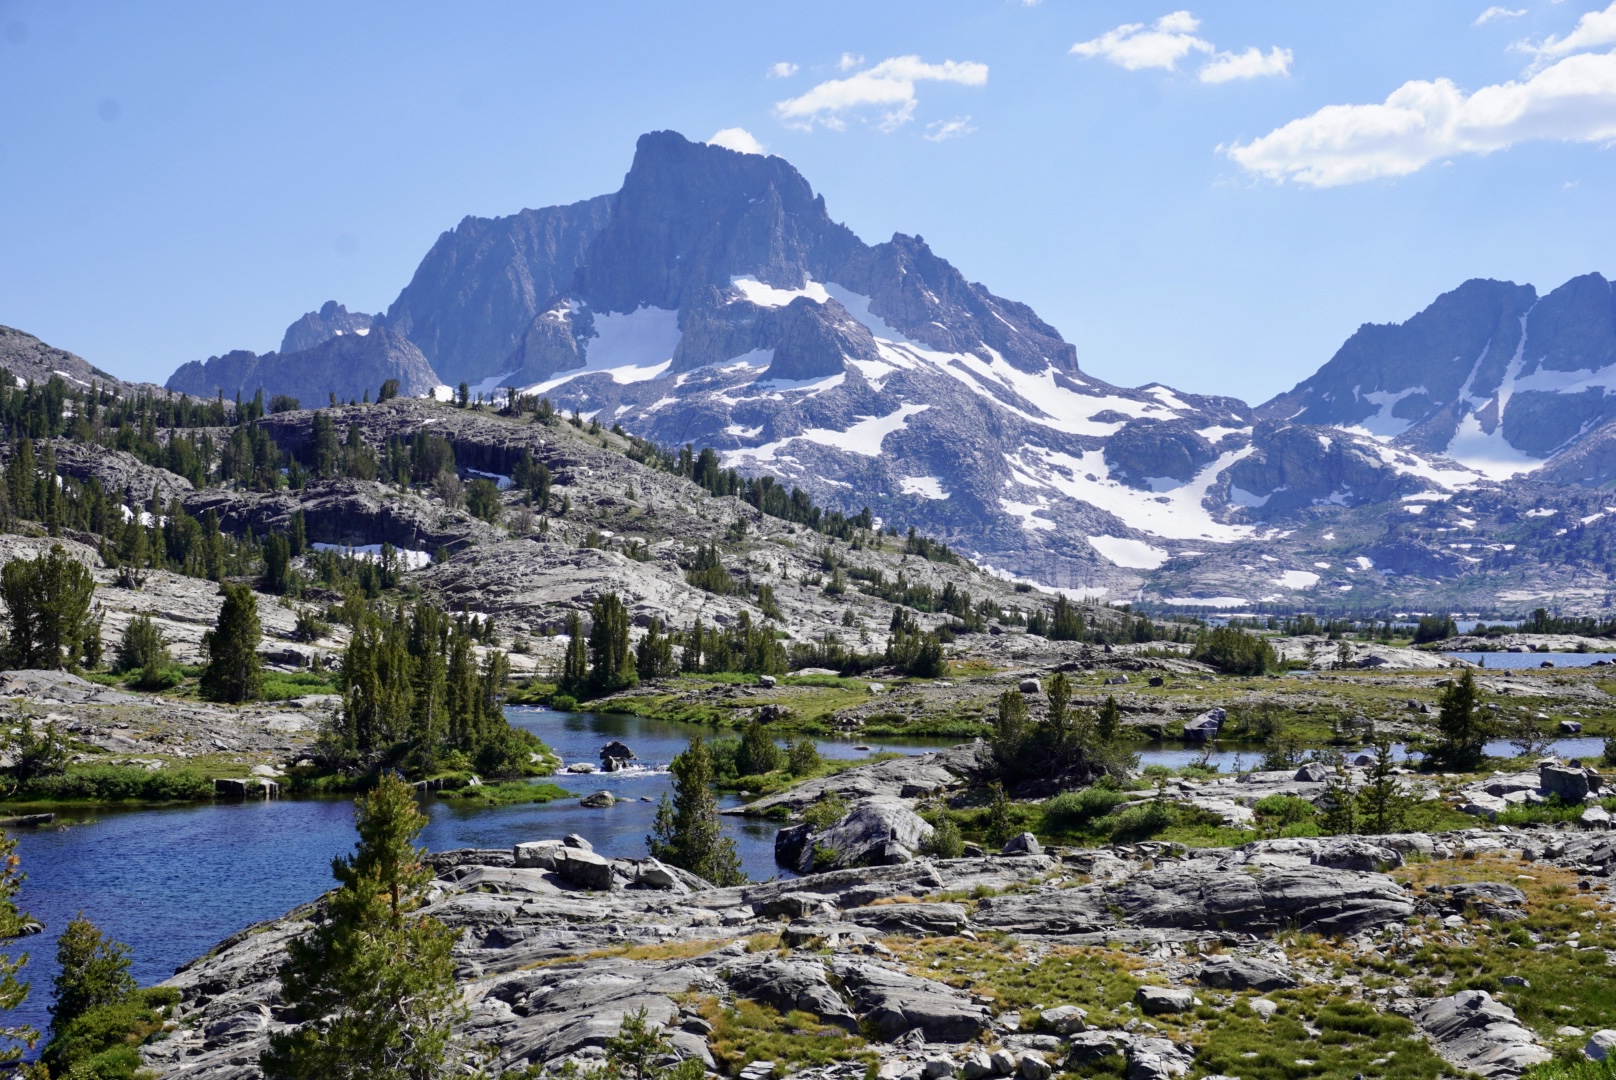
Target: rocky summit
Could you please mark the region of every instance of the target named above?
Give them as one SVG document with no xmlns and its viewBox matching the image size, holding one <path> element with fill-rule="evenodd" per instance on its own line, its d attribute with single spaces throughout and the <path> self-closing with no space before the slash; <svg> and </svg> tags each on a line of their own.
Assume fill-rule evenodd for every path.
<svg viewBox="0 0 1616 1080">
<path fill-rule="evenodd" d="M 788 480 L 824 502 L 915 525 L 1000 571 L 1105 598 L 1200 610 L 1259 604 L 1366 611 L 1392 606 L 1485 608 L 1503 592 L 1518 602 L 1602 606 L 1611 567 L 1598 537 L 1607 517 L 1595 491 L 1610 475 L 1604 381 L 1616 360 L 1616 313 L 1609 283 L 1594 273 L 1540 296 L 1531 286 L 1472 280 L 1399 326 L 1364 326 L 1313 375 L 1263 406 L 1159 386 L 1115 387 L 1084 372 L 1073 347 L 1031 309 L 972 281 L 916 235 L 869 245 L 833 218 L 825 199 L 784 159 L 701 144 L 668 130 L 642 136 L 620 190 L 594 199 L 491 219 L 469 217 L 439 238 L 385 314 L 352 313 L 333 301 L 289 326 L 280 353 L 235 352 L 182 366 L 168 386 L 202 396 L 285 395 L 307 405 L 358 399 L 391 377 L 406 395 L 464 385 L 469 395 L 533 394 L 668 446 L 712 446 L 727 466 Z"/>
</svg>

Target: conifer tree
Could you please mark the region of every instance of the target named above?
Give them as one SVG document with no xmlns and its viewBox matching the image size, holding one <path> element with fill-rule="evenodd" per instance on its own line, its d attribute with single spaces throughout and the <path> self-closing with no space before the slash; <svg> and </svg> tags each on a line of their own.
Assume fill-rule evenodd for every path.
<svg viewBox="0 0 1616 1080">
<path fill-rule="evenodd" d="M 740 775 L 746 776 L 759 775 L 775 771 L 782 767 L 782 754 L 762 723 L 754 719 L 748 722 L 743 729 L 741 744 L 736 756 L 736 767 Z"/>
<path fill-rule="evenodd" d="M 660 620 L 653 617 L 647 631 L 636 648 L 636 667 L 639 679 L 643 682 L 671 677 L 677 670 L 674 663 L 671 638 L 663 634 Z"/>
<path fill-rule="evenodd" d="M 447 734 L 448 706 L 447 663 L 443 652 L 448 631 L 448 619 L 437 609 L 425 604 L 416 606 L 410 628 L 409 646 L 414 668 L 413 701 L 409 733 L 424 766 L 430 768 L 435 758 L 435 750 Z"/>
<path fill-rule="evenodd" d="M 463 626 L 457 626 L 452 634 L 446 675 L 447 693 L 448 737 L 451 745 L 462 750 L 474 750 L 480 733 L 483 708 L 482 689 L 472 649 L 471 637 Z"/>
<path fill-rule="evenodd" d="M 1479 708 L 1479 694 L 1473 673 L 1467 669 L 1443 691 L 1440 697 L 1437 724 L 1440 739 L 1433 752 L 1438 760 L 1454 768 L 1468 768 L 1480 763 L 1490 726 L 1482 717 Z"/>
<path fill-rule="evenodd" d="M 617 593 L 605 593 L 591 605 L 591 627 L 589 637 L 590 685 L 598 693 L 608 693 L 634 684 L 637 679 L 629 643 L 629 616 Z"/>
<path fill-rule="evenodd" d="M 1368 780 L 1358 793 L 1359 817 L 1365 831 L 1374 834 L 1385 834 L 1403 831 L 1416 800 L 1414 796 L 1404 790 L 1397 779 L 1389 740 L 1382 738 L 1375 743 L 1375 757 L 1369 771 Z"/>
<path fill-rule="evenodd" d="M 136 984 L 129 972 L 132 962 L 128 946 L 111 939 L 81 913 L 69 922 L 58 940 L 56 956 L 59 971 L 53 981 L 54 1001 L 50 1011 L 52 1036 L 59 1036 L 72 1021 L 92 1009 L 122 1002 L 136 989 Z"/>
<path fill-rule="evenodd" d="M 11 625 L 6 660 L 14 668 L 56 669 L 64 666 L 77 668 L 96 623 L 91 618 L 94 581 L 88 569 L 56 544 L 50 550 L 34 559 L 11 559 L 0 570 L 0 595 L 4 600 Z"/>
<path fill-rule="evenodd" d="M 674 796 L 671 801 L 665 793 L 659 804 L 653 829 L 647 841 L 652 856 L 690 871 L 719 886 L 740 884 L 746 880 L 733 839 L 723 835 L 716 802 L 711 789 L 714 774 L 711 752 L 703 740 L 694 736 L 685 751 L 676 756 L 670 767 L 673 777 Z"/>
<path fill-rule="evenodd" d="M 211 700 L 234 703 L 257 699 L 262 692 L 262 667 L 257 651 L 262 635 L 256 596 L 248 586 L 225 583 L 220 586 L 224 600 L 215 628 L 203 637 L 203 646 L 209 660 L 199 682 L 202 695 Z"/>
<path fill-rule="evenodd" d="M 565 632 L 568 638 L 559 685 L 560 692 L 576 697 L 586 694 L 589 686 L 588 647 L 580 616 L 575 612 L 568 612 Z"/>
<path fill-rule="evenodd" d="M 408 783 L 386 774 L 376 788 L 357 802 L 358 842 L 354 856 L 334 858 L 331 868 L 341 887 L 327 897 L 323 915 L 310 933 L 288 945 L 289 958 L 281 969 L 282 997 L 304 1023 L 291 1031 L 275 1035 L 259 1062 L 268 1080 L 422 1080 L 463 1075 L 467 1057 L 454 1041 L 453 1024 L 466 1014 L 455 984 L 452 948 L 458 934 L 436 919 L 419 915 L 431 875 L 413 841 L 426 823 Z"/>
<path fill-rule="evenodd" d="M 1113 695 L 1109 695 L 1096 716 L 1095 734 L 1101 745 L 1110 745 L 1116 741 L 1120 733 L 1121 721 L 1120 710 Z"/>
<path fill-rule="evenodd" d="M 30 920 L 16 908 L 15 897 L 25 877 L 20 868 L 20 860 L 15 851 L 17 841 L 14 836 L 2 836 L 0 840 L 0 941 L 12 941 L 26 934 Z M 29 993 L 30 985 L 18 978 L 28 959 L 26 954 L 16 958 L 0 951 L 0 1013 L 9 1013 L 22 1005 Z M 0 1069 L 16 1065 L 24 1048 L 32 1044 L 39 1034 L 35 1029 L 21 1025 L 0 1025 Z"/>
</svg>

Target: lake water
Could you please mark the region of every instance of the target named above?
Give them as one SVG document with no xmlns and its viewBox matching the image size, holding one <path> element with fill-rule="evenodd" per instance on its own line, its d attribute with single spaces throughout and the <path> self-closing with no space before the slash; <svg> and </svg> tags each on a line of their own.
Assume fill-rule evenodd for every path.
<svg viewBox="0 0 1616 1080">
<path fill-rule="evenodd" d="M 1212 743 L 1205 762 L 1225 776 L 1260 769 L 1264 756 L 1263 748 L 1259 746 L 1228 746 Z M 1201 759 L 1204 750 L 1177 743 L 1158 743 L 1140 751 L 1140 767 L 1159 765 L 1174 769 L 1182 768 Z M 1604 740 L 1599 737 L 1580 736 L 1555 739 L 1546 753 L 1565 759 L 1578 759 L 1597 764 L 1603 756 Z M 1517 756 L 1518 750 L 1507 740 L 1494 740 L 1485 744 L 1484 753 L 1491 757 L 1510 759 Z M 1373 755 L 1374 749 L 1368 746 L 1340 748 L 1350 761 L 1365 753 Z M 1402 743 L 1394 743 L 1391 747 L 1393 758 L 1399 761 L 1408 760 L 1411 754 Z"/>
<path fill-rule="evenodd" d="M 189 805 L 169 808 L 59 815 L 63 821 L 90 822 L 72 827 L 18 831 L 18 853 L 27 876 L 18 905 L 46 926 L 45 933 L 15 942 L 12 950 L 32 953 L 25 975 L 32 984 L 30 998 L 7 1022 L 46 1025 L 56 935 L 80 911 L 113 937 L 133 946 L 135 976 L 143 986 L 163 980 L 180 964 L 207 951 L 223 938 L 254 922 L 274 918 L 331 888 L 330 860 L 354 849 L 353 803 L 347 798 Z M 513 707 L 506 711 L 512 723 L 535 732 L 567 762 L 599 762 L 599 748 L 615 738 L 625 742 L 639 757 L 632 769 L 614 774 L 556 775 L 556 783 L 579 794 L 608 789 L 622 801 L 610 809 L 584 810 L 575 801 L 475 809 L 429 798 L 422 803 L 430 819 L 418 842 L 434 851 L 465 847 L 507 848 L 517 842 L 579 833 L 606 857 L 643 857 L 658 797 L 672 787 L 667 765 L 694 734 L 712 735 L 710 729 L 621 715 L 574 714 Z M 724 817 L 749 877 L 762 880 L 781 873 L 772 859 L 776 823 Z M 850 740 L 818 740 L 826 757 L 857 758 L 887 749 L 911 754 L 954 744 L 944 739 L 871 740 L 871 751 L 857 751 Z M 727 807 L 741 800 L 729 795 L 720 800 Z"/>
<path fill-rule="evenodd" d="M 1584 653 L 1567 652 L 1541 653 L 1459 651 L 1443 654 L 1472 662 L 1493 670 L 1509 670 L 1538 669 L 1546 661 L 1558 668 L 1573 668 L 1590 666 L 1600 661 L 1608 663 L 1616 660 L 1616 654 L 1592 652 Z"/>
</svg>

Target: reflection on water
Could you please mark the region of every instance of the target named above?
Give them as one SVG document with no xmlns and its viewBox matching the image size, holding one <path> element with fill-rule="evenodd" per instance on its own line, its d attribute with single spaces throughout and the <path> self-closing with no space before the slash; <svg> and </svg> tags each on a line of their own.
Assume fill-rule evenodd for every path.
<svg viewBox="0 0 1616 1080">
<path fill-rule="evenodd" d="M 28 877 L 19 897 L 20 906 L 46 925 L 46 933 L 13 944 L 32 955 L 26 972 L 34 991 L 13 1022 L 45 1027 L 56 935 L 78 911 L 134 949 L 135 975 L 143 985 L 159 981 L 230 934 L 314 898 L 331 886 L 330 861 L 354 845 L 350 799 L 206 804 L 162 809 L 62 815 L 63 819 L 89 823 L 70 828 L 21 831 L 17 848 Z M 511 722 L 535 732 L 567 762 L 599 762 L 599 748 L 617 738 L 638 755 L 635 769 L 619 774 L 558 775 L 555 782 L 578 794 L 607 789 L 622 801 L 610 809 L 584 810 L 575 800 L 474 810 L 453 801 L 425 800 L 429 821 L 420 842 L 432 850 L 466 847 L 504 848 L 521 841 L 579 833 L 607 857 L 643 857 L 658 798 L 671 788 L 667 765 L 694 734 L 711 735 L 710 729 L 621 715 L 563 713 L 515 707 L 506 710 Z M 777 824 L 725 817 L 748 875 L 761 880 L 779 873 L 771 858 Z M 839 758 L 862 757 L 880 749 L 914 753 L 952 744 L 953 740 L 872 740 L 871 751 L 855 751 L 851 740 L 818 740 L 822 755 Z"/>
</svg>

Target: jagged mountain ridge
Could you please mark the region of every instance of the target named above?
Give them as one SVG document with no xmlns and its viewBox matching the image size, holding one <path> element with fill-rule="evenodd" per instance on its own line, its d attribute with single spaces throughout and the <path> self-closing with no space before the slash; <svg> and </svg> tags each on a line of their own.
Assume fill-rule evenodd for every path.
<svg viewBox="0 0 1616 1080">
<path fill-rule="evenodd" d="M 970 281 L 916 235 L 869 246 L 830 217 L 824 200 L 785 160 L 693 143 L 670 131 L 642 136 L 621 190 L 610 196 L 493 219 L 468 218 L 438 240 L 372 335 L 384 328 L 409 338 L 443 382 L 465 381 L 484 395 L 510 385 L 667 444 L 712 445 L 742 471 L 767 471 L 808 489 L 817 499 L 921 527 L 996 568 L 1099 596 L 1195 602 L 1317 603 L 1325 586 L 1312 566 L 1341 557 L 1335 527 L 1364 507 L 1382 535 L 1341 527 L 1356 538 L 1347 562 L 1366 577 L 1336 583 L 1331 601 L 1377 603 L 1412 590 L 1409 575 L 1473 596 L 1479 571 L 1399 515 L 1405 501 L 1428 507 L 1461 491 L 1488 488 L 1485 473 L 1433 454 L 1453 441 L 1422 439 L 1456 392 L 1482 393 L 1493 368 L 1441 381 L 1374 407 L 1409 422 L 1396 438 L 1363 424 L 1368 412 L 1331 410 L 1339 382 L 1366 366 L 1386 385 L 1431 349 L 1478 353 L 1536 301 L 1530 287 L 1474 282 L 1432 317 L 1363 331 L 1310 383 L 1258 409 L 1235 399 L 1178 393 L 1164 386 L 1114 387 L 1084 373 L 1071 346 L 1031 310 Z M 326 308 L 298 325 L 331 326 Z"/>
<path fill-rule="evenodd" d="M 166 388 L 204 398 L 221 394 L 228 398 L 251 397 L 261 389 L 268 398 L 283 394 L 313 408 L 334 397 L 341 402 L 374 395 L 385 381 L 398 379 L 401 393 L 412 397 L 431 393 L 441 381 L 419 349 L 403 334 L 384 323 L 357 327 L 358 320 L 337 305 L 327 304 L 347 318 L 320 319 L 323 312 L 304 316 L 287 330 L 287 342 L 319 341 L 301 351 L 258 354 L 242 349 L 181 366 L 167 381 Z M 341 330 L 339 322 L 348 324 L 353 329 Z"/>
<path fill-rule="evenodd" d="M 831 502 L 868 504 L 881 515 L 938 532 L 990 564 L 1059 585 L 1125 594 L 1179 549 L 1261 535 L 1264 518 L 1318 501 L 1353 502 L 1425 491 L 1443 474 L 1421 458 L 1348 436 L 1327 445 L 1288 437 L 1285 425 L 1268 425 L 1254 442 L 1256 417 L 1244 401 L 1176 393 L 1167 387 L 1118 388 L 1083 373 L 1072 346 L 1031 310 L 968 280 L 916 235 L 869 246 L 829 216 L 824 199 L 783 159 L 742 154 L 663 132 L 644 136 L 607 221 L 583 249 L 568 286 L 535 312 L 509 355 L 486 354 L 462 375 L 479 389 L 512 384 L 664 443 L 711 444 L 742 470 L 770 471 Z M 494 282 L 560 275 L 549 255 L 461 264 L 467 236 L 506 235 L 527 219 L 462 224 L 440 239 L 415 275 L 454 295 L 483 296 Z M 525 308 L 507 308 L 496 336 L 504 341 Z M 576 215 L 577 206 L 523 214 Z"/>
<path fill-rule="evenodd" d="M 1361 429 L 1414 449 L 1449 456 L 1499 478 L 1548 466 L 1555 480 L 1599 484 L 1616 475 L 1600 464 L 1588 469 L 1584 457 L 1570 470 L 1555 469 L 1558 459 L 1574 452 L 1584 438 L 1616 419 L 1616 292 L 1603 276 L 1593 273 L 1575 278 L 1541 297 L 1533 286 L 1479 279 L 1468 281 L 1401 324 L 1366 324 L 1316 373 L 1258 409 L 1263 417 Z"/>
</svg>

